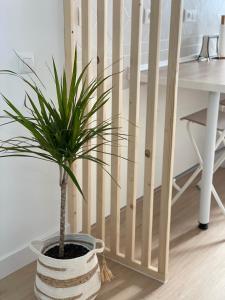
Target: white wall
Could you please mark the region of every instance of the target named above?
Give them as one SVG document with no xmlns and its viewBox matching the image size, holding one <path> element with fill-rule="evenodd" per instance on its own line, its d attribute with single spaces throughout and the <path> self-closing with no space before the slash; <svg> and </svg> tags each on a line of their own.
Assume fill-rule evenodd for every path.
<svg viewBox="0 0 225 300">
<path fill-rule="evenodd" d="M 56 232 L 58 228 L 59 206 L 58 171 L 56 167 L 44 162 L 27 159 L 18 159 L 0 159 L 0 166 L 0 266 L 1 272 L 7 272 L 7 266 L 3 265 L 6 269 L 1 269 L 2 263 L 8 256 L 17 251 L 26 247 L 29 241 L 50 232 Z M 59 0 L 0 0 L 0 69 L 13 69 L 18 71 L 18 64 L 13 50 L 20 52 L 32 52 L 35 57 L 35 61 L 36 69 L 50 91 L 50 95 L 54 97 L 52 81 L 45 63 L 51 64 L 51 57 L 54 56 L 58 65 L 62 66 L 64 59 L 64 38 L 63 15 L 63 1 Z M 0 74 L 0 91 L 14 101 L 14 103 L 22 109 L 24 101 L 24 87 L 18 80 L 7 78 Z M 22 133 L 21 129 L 16 126 L 11 126 L 7 128 L 0 126 L 0 138 L 17 135 Z M 3 102 L 0 99 L 0 113 L 2 116 Z"/>
</svg>

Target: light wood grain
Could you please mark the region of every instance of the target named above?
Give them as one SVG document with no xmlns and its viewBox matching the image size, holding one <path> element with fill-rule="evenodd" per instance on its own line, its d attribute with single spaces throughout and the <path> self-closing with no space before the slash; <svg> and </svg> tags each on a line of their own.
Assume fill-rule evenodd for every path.
<svg viewBox="0 0 225 300">
<path fill-rule="evenodd" d="M 138 154 L 137 150 L 138 146 L 138 134 L 139 112 L 139 102 L 140 80 L 140 56 L 142 24 L 142 13 L 143 5 L 142 1 L 138 0 L 133 0 L 132 3 L 131 36 L 130 71 L 130 80 L 129 103 L 129 120 L 128 137 L 129 135 L 128 144 L 128 155 L 127 182 L 127 214 L 126 216 L 127 220 L 126 229 L 127 233 L 126 240 L 126 259 L 132 261 L 134 258 L 135 232 L 136 201 L 136 194 L 137 182 L 136 182 Z"/>
<path fill-rule="evenodd" d="M 173 207 L 171 222 L 171 237 L 170 268 L 170 280 L 164 285 L 116 263 L 108 261 L 108 264 L 116 278 L 109 284 L 103 284 L 100 294 L 96 300 L 157 300 L 161 299 L 172 300 L 176 299 L 189 300 L 195 299 L 202 300 L 223 300 L 225 293 L 224 277 L 225 271 L 225 253 L 224 248 L 225 238 L 225 220 L 217 204 L 213 200 L 211 210 L 211 221 L 209 230 L 203 232 L 197 228 L 197 216 L 200 191 L 195 187 L 196 181 Z M 33 293 L 34 277 L 36 265 L 35 263 L 20 270 L 4 279 L 0 280 L 0 300 L 36 300 Z M 140 258 L 141 252 L 142 218 L 142 201 L 140 200 L 137 205 L 137 246 L 136 250 Z M 214 180 L 215 187 L 221 196 L 224 204 L 225 202 L 225 187 L 224 183 L 225 173 L 225 169 L 219 169 L 215 175 Z M 154 206 L 155 208 L 154 219 L 155 223 L 159 224 L 159 213 L 160 191 L 155 194 Z M 158 233 L 154 225 L 153 242 L 153 260 L 155 260 L 157 254 L 158 240 Z M 122 236 L 122 247 L 124 250 L 125 244 L 125 228 L 121 226 Z M 177 182 L 181 185 L 188 179 L 184 177 Z M 110 239 L 110 225 L 106 229 L 107 235 Z M 122 211 L 121 216 L 122 222 L 125 222 L 125 215 Z"/>
<path fill-rule="evenodd" d="M 179 83 L 179 87 L 202 90 L 206 91 L 225 92 L 225 60 L 212 60 L 208 62 L 193 62 L 182 64 L 180 64 Z M 166 70 L 162 70 L 161 78 L 162 83 L 167 73 Z"/>
<path fill-rule="evenodd" d="M 192 114 L 187 115 L 181 118 L 181 120 L 185 120 L 189 121 L 193 123 L 196 123 L 200 125 L 205 126 L 207 125 L 207 109 L 202 109 L 204 110 L 201 110 Z M 222 131 L 225 130 L 225 112 L 223 112 L 219 111 L 218 119 L 217 128 L 218 131 Z"/>
<path fill-rule="evenodd" d="M 168 71 L 167 81 L 166 102 L 165 119 L 164 142 L 163 156 L 162 185 L 162 192 L 160 204 L 160 217 L 159 240 L 159 261 L 158 265 L 159 273 L 164 274 L 166 278 L 168 274 L 169 249 L 170 231 L 171 207 L 172 190 L 173 170 L 174 158 L 175 136 L 176 120 L 177 98 L 178 82 L 179 64 L 180 50 L 182 26 L 182 21 L 183 11 L 182 0 L 173 0 L 171 7 L 171 18 L 170 31 L 169 48 Z"/>
<path fill-rule="evenodd" d="M 71 81 L 72 71 L 74 58 L 75 48 L 76 39 L 75 32 L 75 2 L 72 0 L 64 0 L 64 41 L 65 47 L 64 45 L 65 51 L 65 62 L 66 74 L 69 81 Z"/>
<path fill-rule="evenodd" d="M 144 194 L 143 203 L 144 207 L 143 212 L 142 256 L 142 265 L 149 267 L 151 263 L 151 251 L 153 216 L 154 187 L 155 167 L 156 136 L 157 113 L 158 97 L 159 62 L 160 60 L 160 40 L 161 18 L 161 0 L 152 0 L 151 5 L 151 21 L 150 25 L 149 48 L 149 57 L 148 88 L 147 102 L 146 121 L 146 133 L 145 156 L 145 164 L 144 187 Z"/>
<path fill-rule="evenodd" d="M 65 56 L 65 66 L 66 72 L 67 82 L 70 82 L 71 80 L 73 66 L 75 49 L 76 38 L 75 33 L 75 4 L 74 0 L 64 0 L 64 34 Z M 77 192 L 74 184 L 69 177 L 68 186 L 68 220 L 70 227 L 70 231 L 74 233 L 77 232 Z M 72 169 L 74 173 L 76 168 L 74 163 Z"/>
<path fill-rule="evenodd" d="M 83 69 L 91 60 L 91 4 L 91 0 L 82 0 L 81 3 L 82 27 L 81 26 L 82 36 L 82 63 Z M 82 226 L 82 230 L 86 233 L 90 233 L 91 227 L 91 183 L 92 174 L 91 173 L 91 163 L 87 160 L 83 160 L 82 184 L 85 201 L 83 201 Z M 86 73 L 86 83 L 90 82 L 90 66 Z M 88 142 L 85 146 L 86 151 L 91 146 Z"/>
<path fill-rule="evenodd" d="M 158 271 L 157 267 L 151 266 L 150 266 L 147 268 L 141 264 L 141 261 L 136 259 L 132 260 L 126 259 L 125 255 L 123 254 L 113 255 L 109 250 L 105 249 L 105 257 L 106 257 L 110 260 L 116 263 L 120 263 L 121 265 L 129 268 L 152 279 L 153 278 L 158 281 L 162 283 L 166 280 L 165 279 L 164 274 L 162 274 L 158 273 Z"/>
<path fill-rule="evenodd" d="M 107 10 L 108 0 L 98 0 L 97 3 L 97 54 L 98 58 L 97 71 L 97 75 L 101 78 L 107 77 L 106 76 L 107 52 Z M 101 166 L 97 166 L 97 182 L 96 195 L 97 215 L 96 220 L 97 218 L 97 237 L 101 239 L 105 240 L 105 196 L 106 198 L 105 189 L 105 172 Z M 105 119 L 105 107 L 102 107 L 97 113 L 97 121 L 100 125 Z M 104 153 L 105 149 L 104 145 L 100 145 L 98 149 L 97 158 L 102 161 L 105 161 L 105 157 Z M 106 81 L 100 86 L 98 88 L 97 93 L 97 97 L 99 97 L 105 92 L 106 88 Z M 101 137 L 97 137 L 97 144 L 103 144 L 103 140 Z"/>
<path fill-rule="evenodd" d="M 123 57 L 123 14 L 124 0 L 113 0 L 113 27 L 112 50 L 113 63 L 112 70 L 113 75 L 112 80 L 112 113 L 113 127 L 118 128 L 114 131 L 117 136 L 120 132 L 121 128 L 122 100 L 122 79 Z M 111 184 L 111 233 L 110 248 L 113 255 L 119 253 L 120 227 L 120 194 L 121 190 L 119 186 L 121 179 L 121 171 L 120 160 L 121 152 L 119 147 L 115 147 L 112 145 L 111 170 L 111 174 L 112 176 L 118 184 L 118 185 L 113 182 Z M 118 140 L 115 136 L 113 139 L 115 144 L 118 144 Z"/>
<path fill-rule="evenodd" d="M 185 63 L 180 63 L 180 67 L 178 85 L 181 89 L 182 88 L 206 91 L 211 91 L 225 93 L 225 60 L 210 60 L 209 62 L 205 61 L 201 62 L 194 61 Z M 166 85 L 167 79 L 167 67 L 162 67 L 160 70 L 160 85 Z M 141 79 L 142 82 L 145 83 L 147 82 L 147 76 L 146 72 L 143 72 Z"/>
</svg>

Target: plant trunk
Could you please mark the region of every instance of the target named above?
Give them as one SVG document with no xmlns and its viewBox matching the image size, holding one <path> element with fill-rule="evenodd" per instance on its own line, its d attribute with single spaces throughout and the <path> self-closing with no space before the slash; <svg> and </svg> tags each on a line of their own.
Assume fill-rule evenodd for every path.
<svg viewBox="0 0 225 300">
<path fill-rule="evenodd" d="M 64 257 L 64 250 L 65 232 L 65 216 L 66 204 L 67 186 L 67 182 L 68 176 L 66 172 L 64 170 L 64 174 L 62 177 L 60 181 L 61 193 L 61 201 L 60 220 L 60 231 L 59 250 L 59 257 L 62 258 Z"/>
</svg>

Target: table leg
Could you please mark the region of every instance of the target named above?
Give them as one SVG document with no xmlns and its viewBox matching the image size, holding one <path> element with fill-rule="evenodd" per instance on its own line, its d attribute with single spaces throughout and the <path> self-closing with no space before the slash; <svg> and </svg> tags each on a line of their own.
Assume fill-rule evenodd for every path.
<svg viewBox="0 0 225 300">
<path fill-rule="evenodd" d="M 211 198 L 212 188 L 213 173 L 215 153 L 215 148 L 217 128 L 218 117 L 220 97 L 220 93 L 216 92 L 209 92 L 209 100 L 207 114 L 207 121 L 205 141 L 205 146 L 203 158 L 203 169 L 201 185 L 200 205 L 199 214 L 199 228 L 203 230 L 208 229 L 208 226 L 210 215 Z"/>
</svg>

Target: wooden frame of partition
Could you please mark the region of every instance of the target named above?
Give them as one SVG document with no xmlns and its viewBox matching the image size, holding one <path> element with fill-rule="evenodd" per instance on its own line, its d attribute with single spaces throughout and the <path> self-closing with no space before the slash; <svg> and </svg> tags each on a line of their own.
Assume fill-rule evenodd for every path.
<svg viewBox="0 0 225 300">
<path fill-rule="evenodd" d="M 65 66 L 66 74 L 67 78 L 71 79 L 73 66 L 74 57 L 76 40 L 75 36 L 75 1 L 71 0 L 67 0 L 63 2 L 64 6 L 64 40 L 65 48 L 64 46 L 65 52 Z M 69 179 L 68 186 L 68 220 L 70 227 L 71 232 L 77 232 L 77 196 L 75 187 L 71 179 Z M 75 164 L 73 167 L 73 171 L 75 171 Z M 69 82 L 69 80 L 66 81 Z"/>
<path fill-rule="evenodd" d="M 153 266 L 151 262 L 153 215 L 154 181 L 157 109 L 158 97 L 160 50 L 161 0 L 151 0 L 151 14 L 149 44 L 149 60 L 148 83 L 146 133 L 143 214 L 143 223 L 142 256 L 140 262 L 134 258 L 135 238 L 136 194 L 136 164 L 132 162 L 137 160 L 138 127 L 133 124 L 138 124 L 139 110 L 140 70 L 142 20 L 142 0 L 132 0 L 131 37 L 130 82 L 129 105 L 129 126 L 128 133 L 131 137 L 128 142 L 128 166 L 126 220 L 126 236 L 127 236 L 125 253 L 120 253 L 119 241 L 120 227 L 120 190 L 115 184 L 111 184 L 110 247 L 106 251 L 106 256 L 115 261 L 139 272 L 163 282 L 167 281 L 168 275 L 169 246 L 171 207 L 172 181 L 173 170 L 175 137 L 177 95 L 179 66 L 180 46 L 182 22 L 182 0 L 172 0 L 169 45 L 168 72 L 166 98 L 165 127 L 163 155 L 162 186 L 160 210 L 158 266 Z M 112 115 L 120 115 L 122 108 L 122 98 L 123 38 L 123 0 L 113 0 L 112 47 L 113 66 L 112 73 L 117 74 L 113 78 L 112 103 Z M 107 0 L 97 0 L 97 54 L 98 58 L 97 73 L 104 75 L 106 65 L 107 49 Z M 66 70 L 70 74 L 75 42 L 73 26 L 74 22 L 74 0 L 64 0 L 65 34 Z M 91 59 L 91 19 L 90 0 L 81 0 L 82 64 L 84 67 Z M 97 168 L 97 192 L 98 196 L 97 207 L 97 236 L 105 240 L 105 218 L 104 177 L 103 171 Z M 87 162 L 83 162 L 83 181 L 85 178 L 84 193 L 87 199 L 83 206 L 83 231 L 89 233 L 91 229 L 91 165 Z M 71 185 L 69 191 L 69 221 L 74 232 L 77 228 L 76 211 L 76 200 Z M 112 164 L 111 171 L 114 178 L 120 183 L 120 150 L 112 147 L 112 151 L 116 156 L 112 156 Z M 97 116 L 97 122 L 102 122 L 104 118 L 104 110 L 100 110 Z M 118 117 L 114 120 L 116 127 L 120 128 L 120 121 Z M 97 93 L 102 93 L 106 87 L 102 86 Z"/>
</svg>

